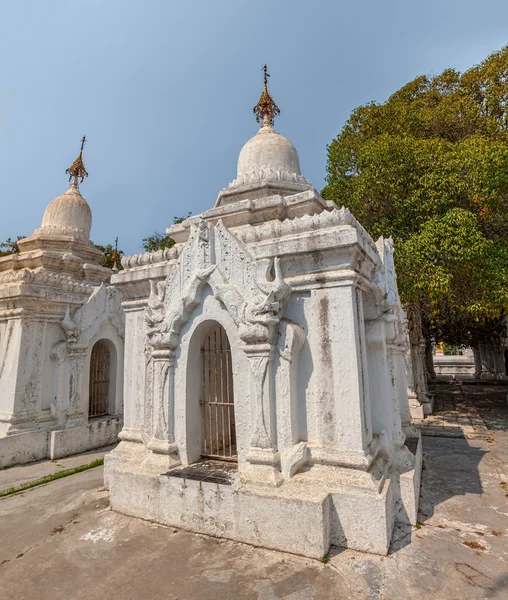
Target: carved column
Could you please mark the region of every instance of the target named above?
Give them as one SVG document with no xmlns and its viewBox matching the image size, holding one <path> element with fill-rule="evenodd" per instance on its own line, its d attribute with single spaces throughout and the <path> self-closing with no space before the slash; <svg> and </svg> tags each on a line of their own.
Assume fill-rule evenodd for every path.
<svg viewBox="0 0 508 600">
<path fill-rule="evenodd" d="M 472 347 L 473 352 L 474 362 L 475 367 L 474 376 L 475 379 L 480 379 L 481 377 L 482 369 L 482 365 L 480 348 L 479 344 Z"/>
<path fill-rule="evenodd" d="M 64 427 L 65 425 L 67 408 L 70 395 L 70 363 L 66 341 L 59 341 L 53 347 L 51 353 L 51 358 L 53 362 L 56 373 L 56 382 L 54 410 L 54 415 L 57 420 L 58 427 Z"/>
<path fill-rule="evenodd" d="M 415 435 L 414 429 L 412 428 L 409 407 L 405 369 L 404 347 L 397 344 L 388 344 L 387 348 L 390 364 L 391 380 L 392 384 L 395 416 L 394 427 L 394 443 L 401 446 L 404 442 L 406 436 L 411 436 Z"/>
<path fill-rule="evenodd" d="M 480 343 L 479 346 L 482 366 L 481 379 L 496 379 L 501 380 L 506 379 L 504 359 L 504 345 L 499 334 L 493 333 L 490 340 L 488 342 Z"/>
<path fill-rule="evenodd" d="M 22 328 L 21 319 L 17 318 L 10 318 L 0 325 L 2 335 L 0 346 L 0 384 L 1 388 L 0 401 L 0 432 L 5 433 L 13 432 L 16 433 L 16 426 L 24 426 L 20 421 L 26 420 L 19 415 L 17 403 L 16 393 L 18 366 L 20 349 L 22 344 Z M 15 314 L 13 310 L 10 316 Z M 18 314 L 22 311 L 16 311 Z M 28 426 L 32 425 L 30 422 Z"/>
<path fill-rule="evenodd" d="M 83 397 L 83 376 L 86 364 L 87 348 L 76 347 L 69 348 L 70 371 L 69 394 L 69 403 L 66 413 L 67 421 L 66 426 L 69 427 L 80 425 L 87 421 L 87 416 L 85 413 L 85 400 Z"/>
<path fill-rule="evenodd" d="M 280 459 L 274 440 L 275 436 L 273 396 L 272 390 L 274 346 L 268 342 L 260 344 L 249 344 L 243 348 L 249 359 L 250 373 L 251 428 L 252 432 L 251 445 L 246 457 L 247 462 L 251 464 L 250 474 L 256 480 L 278 486 L 282 481 L 279 466 Z"/>
<path fill-rule="evenodd" d="M 373 445 L 371 407 L 367 365 L 367 355 L 362 291 L 355 274 L 343 277 L 333 286 L 314 289 L 306 312 L 314 330 L 308 332 L 314 372 L 322 374 L 316 383 L 316 389 L 307 423 L 311 441 L 308 445 L 313 463 L 351 468 L 368 469 L 375 455 L 375 450 Z"/>
<path fill-rule="evenodd" d="M 368 368 L 370 381 L 372 412 L 372 421 L 374 432 L 380 436 L 381 443 L 387 443 L 382 437 L 383 430 L 386 434 L 388 442 L 396 446 L 403 445 L 405 437 L 401 429 L 399 414 L 394 392 L 394 375 L 393 354 L 388 350 L 386 342 L 387 334 L 389 338 L 394 337 L 389 333 L 393 326 L 391 320 L 382 317 L 366 322 L 366 332 L 368 356 Z"/>
<path fill-rule="evenodd" d="M 432 399 L 427 393 L 427 382 L 425 364 L 425 341 L 422 334 L 421 327 L 421 319 L 417 308 L 407 305 L 405 308 L 407 319 L 407 352 L 410 353 L 407 358 L 408 365 L 411 369 L 412 378 L 408 375 L 408 394 L 412 417 L 420 419 L 432 413 Z M 416 402 L 414 397 L 416 394 Z"/>
<path fill-rule="evenodd" d="M 425 364 L 428 376 L 432 379 L 437 379 L 436 372 L 434 366 L 433 354 L 432 351 L 433 349 L 431 340 L 425 338 Z"/>
<path fill-rule="evenodd" d="M 276 349 L 277 353 L 274 363 L 277 424 L 277 445 L 280 456 L 282 474 L 286 480 L 290 478 L 308 461 L 308 454 L 307 443 L 299 440 L 305 439 L 301 424 L 298 403 L 298 373 L 300 352 L 305 340 L 305 331 L 298 325 L 283 319 L 279 325 L 279 335 Z"/>
<path fill-rule="evenodd" d="M 153 453 L 171 456 L 174 462 L 179 462 L 178 451 L 174 435 L 174 382 L 175 358 L 172 349 L 153 349 L 152 354 L 152 426 L 152 436 L 147 446 Z"/>
<path fill-rule="evenodd" d="M 415 370 L 413 366 L 411 337 L 409 328 L 410 324 L 406 316 L 406 335 L 404 351 L 404 364 L 407 387 L 407 395 L 410 408 L 410 412 L 411 418 L 415 418 L 418 416 L 423 419 L 423 412 L 420 407 L 417 394 L 414 374 Z"/>
<path fill-rule="evenodd" d="M 124 426 L 118 437 L 124 441 L 141 443 L 143 440 L 142 429 L 146 427 L 144 417 L 147 396 L 146 391 L 146 356 L 144 351 L 145 345 L 145 334 L 146 326 L 144 316 L 144 310 L 147 302 L 144 298 L 124 302 L 122 306 L 125 314 L 126 325 L 125 330 L 124 375 Z"/>
</svg>

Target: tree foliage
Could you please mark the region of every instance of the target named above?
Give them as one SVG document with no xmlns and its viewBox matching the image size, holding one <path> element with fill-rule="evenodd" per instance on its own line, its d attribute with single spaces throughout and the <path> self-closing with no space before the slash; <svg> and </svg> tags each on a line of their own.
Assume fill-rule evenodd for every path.
<svg viewBox="0 0 508 600">
<path fill-rule="evenodd" d="M 154 252 L 168 248 L 170 248 L 175 244 L 174 240 L 167 235 L 163 233 L 155 231 L 152 235 L 143 238 L 143 249 L 147 252 Z"/>
<path fill-rule="evenodd" d="M 115 262 L 118 270 L 123 270 L 121 263 L 121 259 L 124 254 L 123 250 L 117 249 L 112 244 L 102 245 L 94 244 L 96 248 L 103 252 L 105 259 L 103 265 L 111 269 L 115 266 Z"/>
<path fill-rule="evenodd" d="M 6 241 L 0 242 L 0 257 L 19 253 L 19 247 L 17 243 L 20 239 L 23 239 L 27 236 L 17 236 L 15 241 L 9 237 Z"/>
<path fill-rule="evenodd" d="M 450 69 L 434 77 L 421 76 L 404 86 L 382 104 L 371 103 L 355 109 L 339 135 L 328 147 L 327 184 L 322 193 L 324 198 L 348 207 L 373 236 L 393 236 L 395 243 L 395 258 L 402 301 L 419 305 L 434 337 L 455 344 L 470 344 L 492 333 L 508 309 L 508 46 L 488 57 L 485 61 L 462 74 Z"/>
<path fill-rule="evenodd" d="M 143 249 L 147 252 L 154 252 L 168 248 L 171 248 L 175 243 L 173 239 L 168 235 L 157 231 L 143 239 Z M 181 217 L 174 216 L 173 223 L 174 224 L 180 223 L 192 215 L 192 213 L 188 212 L 187 216 Z"/>
</svg>

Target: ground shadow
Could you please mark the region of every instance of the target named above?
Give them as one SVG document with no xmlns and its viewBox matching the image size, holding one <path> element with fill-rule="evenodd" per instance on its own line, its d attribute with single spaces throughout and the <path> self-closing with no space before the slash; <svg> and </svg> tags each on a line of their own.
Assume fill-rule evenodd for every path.
<svg viewBox="0 0 508 600">
<path fill-rule="evenodd" d="M 456 496 L 464 496 L 468 494 L 483 494 L 483 488 L 479 468 L 479 464 L 489 450 L 473 446 L 465 438 L 446 438 L 423 436 L 423 460 L 419 504 L 418 521 L 416 528 L 409 523 L 403 507 L 399 508 L 401 514 L 395 523 L 388 555 L 394 554 L 412 543 L 413 537 L 417 533 L 422 524 L 433 516 L 437 506 Z"/>
<path fill-rule="evenodd" d="M 433 417 L 441 417 L 449 423 L 453 423 L 453 419 L 458 417 L 460 424 L 466 424 L 470 419 L 473 426 L 483 427 L 488 431 L 508 431 L 508 387 L 507 382 L 496 381 L 488 382 L 471 379 L 447 380 L 441 379 L 432 381 L 429 385 L 429 391 L 435 396 Z"/>
<path fill-rule="evenodd" d="M 508 588 L 508 574 L 503 574 L 496 579 L 492 584 L 487 587 L 488 591 L 487 598 L 500 598 L 505 597 L 506 591 Z"/>
<path fill-rule="evenodd" d="M 456 496 L 463 496 L 467 494 L 483 494 L 483 488 L 479 469 L 479 465 L 484 456 L 489 453 L 488 449 L 469 444 L 469 440 L 462 438 L 444 438 L 423 436 L 423 466 L 420 499 L 419 521 L 423 522 L 432 517 L 436 506 Z"/>
<path fill-rule="evenodd" d="M 420 501 L 420 518 L 422 522 L 432 517 L 436 506 L 455 496 L 470 494 L 483 494 L 483 489 L 479 465 L 484 456 L 488 454 L 490 445 L 495 438 L 495 432 L 508 431 L 508 407 L 506 403 L 507 386 L 497 383 L 472 381 L 435 382 L 430 386 L 435 398 L 433 417 L 441 417 L 445 420 L 456 417 L 459 424 L 469 422 L 469 426 L 463 430 L 470 439 L 423 436 L 423 465 Z"/>
<path fill-rule="evenodd" d="M 419 527 L 434 516 L 437 507 L 450 499 L 471 494 L 480 495 L 486 492 L 482 483 L 481 461 L 499 442 L 502 446 L 506 443 L 503 436 L 496 441 L 496 432 L 508 431 L 508 408 L 506 404 L 506 395 L 508 388 L 504 385 L 483 382 L 469 383 L 453 381 L 435 383 L 430 387 L 435 395 L 435 408 L 432 418 L 446 427 L 433 427 L 433 435 L 422 435 L 423 455 L 423 462 L 418 521 L 416 529 L 398 522 L 393 533 L 390 555 L 408 545 Z M 452 437 L 452 432 L 464 437 Z M 440 428 L 443 432 L 443 438 L 439 434 Z"/>
</svg>

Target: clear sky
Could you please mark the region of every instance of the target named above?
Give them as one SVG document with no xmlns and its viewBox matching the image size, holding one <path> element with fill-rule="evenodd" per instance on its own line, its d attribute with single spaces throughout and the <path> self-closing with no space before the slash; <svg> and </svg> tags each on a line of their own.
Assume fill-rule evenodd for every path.
<svg viewBox="0 0 508 600">
<path fill-rule="evenodd" d="M 234 180 L 239 149 L 258 130 L 252 112 L 262 90 L 262 66 L 266 61 L 271 72 L 270 91 L 282 111 L 275 128 L 293 142 L 299 152 L 303 174 L 320 190 L 324 184 L 327 145 L 340 131 L 353 108 L 370 100 L 381 101 L 419 74 L 436 74 L 448 67 L 465 70 L 508 42 L 508 2 L 504 0 L 305 0 L 0 0 L 0 240 L 31 232 L 39 226 L 47 202 L 68 188 L 65 170 L 77 156 L 82 135 L 88 136 L 83 159 L 90 175 L 80 187 L 93 212 L 92 240 L 103 245 L 119 237 L 119 246 L 127 253 L 140 252 L 142 238 L 171 224 L 175 215 L 196 214 L 213 206 L 219 190 Z"/>
</svg>

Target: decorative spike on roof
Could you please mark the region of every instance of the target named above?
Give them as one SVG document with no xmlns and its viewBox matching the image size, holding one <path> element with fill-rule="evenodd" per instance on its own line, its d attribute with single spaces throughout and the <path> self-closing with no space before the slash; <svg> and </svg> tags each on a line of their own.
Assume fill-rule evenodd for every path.
<svg viewBox="0 0 508 600">
<path fill-rule="evenodd" d="M 88 173 L 85 168 L 83 161 L 82 156 L 84 145 L 86 141 L 86 137 L 84 135 L 81 142 L 81 148 L 80 153 L 78 157 L 66 171 L 69 176 L 69 182 L 74 178 L 74 184 L 77 185 L 79 178 L 82 183 L 84 178 L 88 177 Z"/>
<path fill-rule="evenodd" d="M 280 115 L 280 110 L 268 92 L 267 82 L 269 75 L 266 63 L 263 68 L 264 76 L 264 88 L 258 104 L 254 107 L 253 111 L 256 116 L 256 121 L 258 122 L 262 121 L 264 125 L 273 125 L 274 118 Z"/>
</svg>

